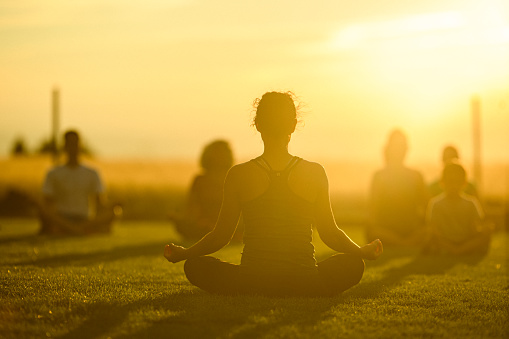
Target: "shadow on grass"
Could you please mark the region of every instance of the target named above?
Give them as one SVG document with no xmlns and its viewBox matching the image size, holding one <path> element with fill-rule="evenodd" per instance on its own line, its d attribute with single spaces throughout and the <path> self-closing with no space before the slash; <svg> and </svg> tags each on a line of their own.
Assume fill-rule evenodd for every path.
<svg viewBox="0 0 509 339">
<path fill-rule="evenodd" d="M 132 303 L 122 305 L 118 304 L 100 303 L 92 305 L 78 313 L 84 312 L 91 315 L 86 320 L 60 338 L 84 338 L 112 336 L 118 338 L 214 338 L 221 337 L 242 338 L 259 337 L 283 326 L 295 324 L 312 326 L 324 319 L 331 308 L 338 304 L 338 298 L 270 298 L 251 296 L 232 296 L 228 297 L 213 295 L 201 291 L 180 293 L 155 299 L 140 300 Z M 140 320 L 142 328 L 136 329 L 136 319 Z M 131 328 L 125 328 L 129 322 L 135 323 Z M 153 320 L 147 320 L 152 315 Z M 153 315 L 158 314 L 159 318 Z M 144 325 L 148 321 L 148 326 Z"/>
<path fill-rule="evenodd" d="M 262 337 L 271 334 L 278 336 L 273 331 L 284 330 L 286 337 L 291 336 L 291 327 L 298 323 L 298 328 L 307 327 L 311 328 L 333 316 L 333 309 L 342 304 L 349 303 L 356 299 L 373 298 L 395 287 L 411 275 L 442 275 L 458 264 L 476 265 L 484 257 L 480 256 L 456 257 L 419 255 L 416 250 L 388 250 L 380 260 L 368 263 L 368 268 L 386 266 L 381 279 L 362 283 L 346 294 L 331 298 L 271 298 L 251 296 L 234 296 L 228 297 L 212 295 L 197 289 L 172 294 L 168 291 L 161 291 L 160 295 L 124 303 L 120 302 L 101 302 L 83 305 L 72 310 L 67 318 L 85 319 L 60 338 L 86 338 L 99 337 L 132 338 L 215 338 L 219 337 L 246 338 Z M 141 245 L 118 247 L 110 251 L 104 251 L 96 253 L 49 258 L 36 261 L 35 265 L 46 266 L 55 265 L 86 265 L 98 261 L 110 261 L 144 255 L 160 255 L 163 242 L 155 242 Z M 173 281 L 172 288 L 179 289 Z M 188 285 L 188 281 L 183 281 L 181 285 Z"/>
<path fill-rule="evenodd" d="M 274 298 L 241 296 L 230 297 L 227 304 L 218 298 L 225 298 L 218 296 L 207 296 L 215 303 L 219 302 L 221 313 L 213 308 L 188 310 L 175 317 L 154 323 L 148 328 L 134 335 L 141 337 L 155 337 L 166 336 L 172 338 L 180 338 L 184 337 L 195 338 L 214 338 L 218 337 L 241 338 L 256 338 L 263 337 L 270 333 L 274 335 L 277 330 L 283 330 L 286 336 L 292 336 L 291 330 L 283 328 L 286 326 L 311 327 L 324 320 L 333 307 L 338 304 L 338 298 Z M 293 333 L 296 337 L 299 333 Z"/>
<path fill-rule="evenodd" d="M 395 287 L 410 275 L 442 275 L 458 264 L 476 265 L 484 257 L 480 256 L 456 257 L 416 255 L 415 251 L 401 251 L 388 251 L 388 256 L 376 265 L 387 266 L 382 279 L 361 284 L 347 293 L 331 298 L 272 298 L 252 296 L 217 296 L 195 289 L 174 294 L 163 291 L 161 295 L 125 303 L 116 302 L 110 303 L 103 302 L 82 306 L 72 311 L 70 318 L 81 318 L 85 320 L 60 338 L 84 338 L 99 337 L 132 338 L 215 338 L 219 337 L 242 338 L 262 337 L 271 334 L 277 336 L 276 331 L 284 331 L 285 336 L 291 336 L 291 327 L 298 324 L 298 328 L 310 328 L 334 315 L 332 310 L 339 305 L 362 299 L 373 298 Z M 119 248 L 114 256 L 109 252 L 92 255 L 93 260 L 102 260 L 106 257 L 120 258 L 133 255 L 133 247 Z M 143 255 L 151 247 L 157 247 L 157 244 L 147 244 L 147 248 L 139 245 L 137 255 Z M 401 260 L 402 265 L 390 265 L 396 260 Z M 188 281 L 183 281 L 181 285 L 187 285 Z M 159 251 L 150 253 L 160 255 Z M 172 286 L 178 290 L 180 286 Z"/>
<path fill-rule="evenodd" d="M 443 275 L 458 264 L 465 264 L 469 266 L 474 266 L 484 259 L 485 254 L 463 256 L 441 255 L 426 255 L 420 254 L 418 250 L 412 249 L 395 249 L 383 253 L 385 254 L 379 260 L 368 263 L 367 266 L 378 267 L 387 265 L 392 267 L 384 271 L 382 279 L 359 284 L 350 296 L 354 298 L 372 298 L 397 286 L 406 278 L 412 275 Z M 407 262 L 400 266 L 390 265 L 390 263 L 399 260 L 404 260 L 408 258 Z"/>
<path fill-rule="evenodd" d="M 31 234 L 29 235 L 16 236 L 10 237 L 0 238 L 0 245 L 6 245 L 11 243 L 20 242 L 27 243 L 31 245 L 37 244 L 46 242 L 44 238 L 43 240 L 40 236 Z"/>
<path fill-rule="evenodd" d="M 164 241 L 157 241 L 138 245 L 124 246 L 119 246 L 112 249 L 89 253 L 69 254 L 54 256 L 17 263 L 17 265 L 33 265 L 43 267 L 83 266 L 87 266 L 97 263 L 109 262 L 143 256 L 161 256 L 163 252 L 165 243 Z"/>
<path fill-rule="evenodd" d="M 387 266 L 382 279 L 361 284 L 346 294 L 330 298 L 274 298 L 251 296 L 216 296 L 197 289 L 175 294 L 164 293 L 159 297 L 142 299 L 129 303 L 95 303 L 74 311 L 77 317 L 86 319 L 80 324 L 61 338 L 84 338 L 112 336 L 118 338 L 215 338 L 219 337 L 246 338 L 262 337 L 275 331 L 284 330 L 286 335 L 291 335 L 291 326 L 306 327 L 310 328 L 327 319 L 328 315 L 333 316 L 332 308 L 356 299 L 374 298 L 395 287 L 410 275 L 442 275 L 458 264 L 476 265 L 484 257 L 480 256 L 456 257 L 416 255 L 415 251 L 399 250 L 390 253 L 376 265 Z M 145 246 L 138 246 L 136 250 L 131 247 L 125 247 L 109 252 L 104 252 L 88 255 L 92 258 L 73 258 L 77 262 L 86 266 L 92 260 L 115 260 L 129 256 L 151 254 L 160 255 L 160 250 L 152 251 L 153 247 L 158 248 L 157 244 L 149 244 Z M 396 260 L 402 260 L 402 266 L 390 265 Z"/>
</svg>

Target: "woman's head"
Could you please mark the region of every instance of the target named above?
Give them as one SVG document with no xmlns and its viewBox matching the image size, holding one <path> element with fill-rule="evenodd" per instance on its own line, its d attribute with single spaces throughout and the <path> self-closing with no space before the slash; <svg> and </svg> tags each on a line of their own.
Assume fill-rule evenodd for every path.
<svg viewBox="0 0 509 339">
<path fill-rule="evenodd" d="M 223 140 L 217 140 L 208 144 L 204 149 L 201 156 L 200 163 L 201 167 L 206 171 L 227 171 L 233 164 L 233 153 L 230 147 L 229 143 Z"/>
<path fill-rule="evenodd" d="M 256 99 L 254 103 L 256 114 L 253 122 L 259 132 L 263 135 L 274 137 L 289 136 L 294 132 L 297 122 L 297 109 L 294 102 L 294 95 L 290 92 L 267 92 L 260 99 Z"/>
</svg>

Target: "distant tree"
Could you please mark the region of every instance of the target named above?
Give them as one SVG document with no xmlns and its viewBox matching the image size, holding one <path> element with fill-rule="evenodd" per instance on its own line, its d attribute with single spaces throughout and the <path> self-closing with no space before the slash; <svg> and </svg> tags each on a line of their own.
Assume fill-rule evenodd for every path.
<svg viewBox="0 0 509 339">
<path fill-rule="evenodd" d="M 50 139 L 46 139 L 42 141 L 40 145 L 37 149 L 37 153 L 40 154 L 53 154 L 55 147 L 54 142 Z M 80 141 L 81 149 L 81 153 L 86 156 L 93 157 L 94 153 L 90 148 L 86 142 L 86 141 L 82 140 Z M 59 149 L 59 154 L 63 152 L 62 148 Z"/>
<path fill-rule="evenodd" d="M 23 138 L 20 137 L 16 139 L 15 140 L 11 149 L 11 155 L 16 156 L 24 156 L 28 154 L 27 148 L 26 147 L 25 142 Z"/>
<path fill-rule="evenodd" d="M 50 154 L 54 153 L 55 147 L 55 145 L 51 139 L 46 139 L 42 141 L 40 145 L 37 149 L 36 152 L 39 154 Z"/>
</svg>

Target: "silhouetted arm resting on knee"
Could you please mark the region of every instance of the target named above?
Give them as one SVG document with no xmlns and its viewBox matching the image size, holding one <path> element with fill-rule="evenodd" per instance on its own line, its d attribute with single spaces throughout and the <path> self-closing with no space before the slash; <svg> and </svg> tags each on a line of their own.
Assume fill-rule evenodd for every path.
<svg viewBox="0 0 509 339">
<path fill-rule="evenodd" d="M 361 247 L 349 238 L 342 230 L 338 228 L 333 215 L 330 202 L 328 178 L 322 166 L 317 166 L 321 169 L 316 173 L 317 177 L 319 189 L 316 201 L 315 212 L 315 221 L 317 230 L 323 242 L 329 247 L 337 252 L 354 254 L 364 259 L 368 259 L 372 260 L 377 258 L 383 251 L 382 243 L 378 239 L 371 243 Z"/>
<path fill-rule="evenodd" d="M 172 244 L 166 245 L 164 255 L 168 261 L 175 263 L 189 258 L 201 256 L 213 253 L 219 250 L 228 244 L 234 235 L 241 212 L 240 202 L 237 196 L 237 182 L 239 178 L 235 167 L 231 169 L 226 178 L 224 187 L 222 207 L 214 229 L 203 237 L 203 238 L 189 248 L 186 248 Z"/>
</svg>

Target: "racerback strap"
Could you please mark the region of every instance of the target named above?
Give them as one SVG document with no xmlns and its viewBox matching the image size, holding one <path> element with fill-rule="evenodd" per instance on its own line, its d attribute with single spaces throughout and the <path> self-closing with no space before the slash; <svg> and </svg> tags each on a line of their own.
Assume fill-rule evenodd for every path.
<svg viewBox="0 0 509 339">
<path fill-rule="evenodd" d="M 294 156 L 291 158 L 289 162 L 283 170 L 279 171 L 277 171 L 273 170 L 269 163 L 268 163 L 266 159 L 261 156 L 252 160 L 261 168 L 265 171 L 271 180 L 274 178 L 287 177 L 288 175 L 296 164 L 301 160 L 301 158 Z"/>
</svg>

